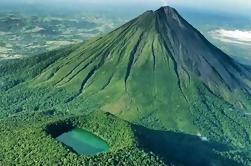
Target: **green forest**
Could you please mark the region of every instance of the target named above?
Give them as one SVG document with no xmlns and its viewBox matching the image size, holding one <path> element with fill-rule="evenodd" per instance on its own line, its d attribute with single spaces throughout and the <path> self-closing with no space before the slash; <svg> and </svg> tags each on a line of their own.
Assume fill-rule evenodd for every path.
<svg viewBox="0 0 251 166">
<path fill-rule="evenodd" d="M 174 8 L 166 7 L 155 11 L 148 11 L 119 28 L 105 35 L 94 38 L 79 44 L 28 57 L 0 61 L 0 165 L 78 165 L 151 166 L 156 165 L 185 166 L 190 165 L 197 166 L 246 166 L 251 165 L 251 124 L 250 117 L 251 103 L 250 86 L 251 70 L 246 66 L 237 63 L 210 43 L 195 29 L 180 16 Z M 98 136 L 108 143 L 110 148 L 108 152 L 92 155 L 79 155 L 74 150 L 56 139 L 60 135 L 75 128 L 84 129 Z"/>
</svg>

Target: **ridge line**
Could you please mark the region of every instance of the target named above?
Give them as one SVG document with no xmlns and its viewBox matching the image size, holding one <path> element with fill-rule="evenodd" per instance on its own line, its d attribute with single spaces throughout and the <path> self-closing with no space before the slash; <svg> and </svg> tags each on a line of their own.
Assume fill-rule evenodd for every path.
<svg viewBox="0 0 251 166">
<path fill-rule="evenodd" d="M 132 50 L 129 57 L 129 60 L 126 73 L 124 81 L 125 83 L 125 89 L 127 92 L 127 80 L 130 74 L 132 67 L 134 61 L 135 55 L 136 54 L 141 41 L 142 41 L 142 37 L 144 33 L 143 31 L 140 35 L 138 40 L 136 44 Z"/>
</svg>

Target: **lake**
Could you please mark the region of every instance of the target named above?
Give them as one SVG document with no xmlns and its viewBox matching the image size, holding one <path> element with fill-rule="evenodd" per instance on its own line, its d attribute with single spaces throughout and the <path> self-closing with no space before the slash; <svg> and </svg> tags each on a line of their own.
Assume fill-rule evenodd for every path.
<svg viewBox="0 0 251 166">
<path fill-rule="evenodd" d="M 66 132 L 57 137 L 56 139 L 61 142 L 70 147 L 76 152 L 79 154 L 88 155 L 94 155 L 102 152 L 106 152 L 109 151 L 109 146 L 104 140 L 99 137 L 88 131 L 83 129 L 76 128 L 68 132 Z"/>
</svg>

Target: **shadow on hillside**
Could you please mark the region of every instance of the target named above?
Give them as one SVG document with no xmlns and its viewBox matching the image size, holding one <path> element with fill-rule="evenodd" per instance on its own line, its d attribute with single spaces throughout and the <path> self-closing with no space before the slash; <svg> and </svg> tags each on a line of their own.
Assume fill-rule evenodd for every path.
<svg viewBox="0 0 251 166">
<path fill-rule="evenodd" d="M 66 132 L 70 131 L 75 128 L 73 124 L 71 122 L 65 121 L 61 121 L 63 122 L 59 122 L 51 124 L 47 126 L 46 125 L 45 131 L 46 133 L 51 135 L 54 139 L 55 138 Z"/>
<path fill-rule="evenodd" d="M 190 166 L 210 166 L 215 165 L 213 166 L 229 165 L 233 166 L 238 164 L 231 161 L 223 158 L 217 155 L 216 155 L 215 151 L 220 152 L 226 151 L 232 149 L 225 145 L 214 142 L 203 140 L 199 137 L 191 135 L 179 133 L 168 131 L 164 131 L 152 130 L 139 126 L 135 126 L 135 133 L 138 139 L 139 146 L 147 151 L 151 151 L 160 157 L 166 164 L 170 164 Z"/>
</svg>

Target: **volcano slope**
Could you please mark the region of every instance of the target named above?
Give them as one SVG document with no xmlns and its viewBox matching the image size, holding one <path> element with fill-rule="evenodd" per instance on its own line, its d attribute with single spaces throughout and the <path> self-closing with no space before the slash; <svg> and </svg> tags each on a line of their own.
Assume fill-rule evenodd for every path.
<svg viewBox="0 0 251 166">
<path fill-rule="evenodd" d="M 0 79 L 1 83 L 0 100 L 1 119 L 8 122 L 2 128 L 7 126 L 11 121 L 6 120 L 27 114 L 25 120 L 20 121 L 17 126 L 22 126 L 31 115 L 38 112 L 40 116 L 65 117 L 91 114 L 97 111 L 108 112 L 133 124 L 133 129 L 138 145 L 147 151 L 151 151 L 162 159 L 166 164 L 197 165 L 205 164 L 212 165 L 223 165 L 230 159 L 237 165 L 245 165 L 250 164 L 250 155 L 247 150 L 250 146 L 251 126 L 250 120 L 251 108 L 250 96 L 251 90 L 251 72 L 250 67 L 242 65 L 232 59 L 227 55 L 207 41 L 200 33 L 181 17 L 176 10 L 170 7 L 163 7 L 156 11 L 148 11 L 119 28 L 103 36 L 95 38 L 80 44 L 28 58 L 0 62 Z M 217 151 L 217 148 L 210 148 L 210 155 L 205 152 L 200 158 L 197 154 L 202 154 L 210 142 L 228 146 L 222 151 Z M 184 135 L 186 135 L 200 139 L 193 142 Z M 158 145 L 159 141 L 163 142 L 163 148 Z M 115 133 L 123 133 L 123 130 L 116 130 Z M 7 152 L 10 146 L 4 146 Z M 191 149 L 184 154 L 184 149 Z M 1 136 L 6 138 L 8 133 Z M 198 157 L 199 161 L 194 158 Z"/>
</svg>

